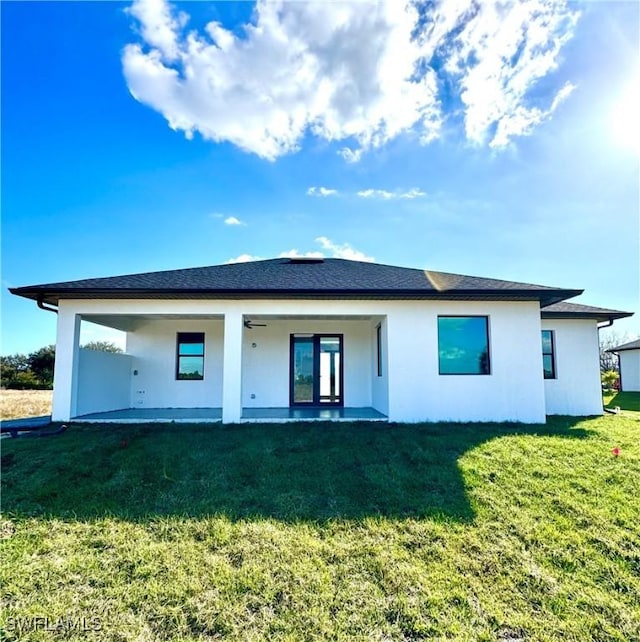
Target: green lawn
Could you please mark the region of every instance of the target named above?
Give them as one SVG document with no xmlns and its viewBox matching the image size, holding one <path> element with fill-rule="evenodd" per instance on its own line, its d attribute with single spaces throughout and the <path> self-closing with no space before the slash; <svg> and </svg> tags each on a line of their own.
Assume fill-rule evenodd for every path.
<svg viewBox="0 0 640 642">
<path fill-rule="evenodd" d="M 625 413 L 636 413 L 636 418 L 640 418 L 640 392 L 627 392 L 605 391 L 603 395 L 603 400 L 605 408 L 613 408 L 618 407 Z"/>
<path fill-rule="evenodd" d="M 622 415 L 590 419 L 552 418 L 546 426 L 495 424 L 388 425 L 384 424 L 307 424 L 216 426 L 73 426 L 65 435 L 44 439 L 2 440 L 3 508 L 0 578 L 4 608 L 0 619 L 6 640 L 372 640 L 640 640 L 640 420 Z"/>
</svg>

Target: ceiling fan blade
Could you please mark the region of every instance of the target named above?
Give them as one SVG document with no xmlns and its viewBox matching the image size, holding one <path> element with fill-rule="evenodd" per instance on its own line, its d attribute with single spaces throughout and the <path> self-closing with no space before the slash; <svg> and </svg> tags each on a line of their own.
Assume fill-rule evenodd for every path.
<svg viewBox="0 0 640 642">
<path fill-rule="evenodd" d="M 245 328 L 250 329 L 254 328 L 255 327 L 267 327 L 267 325 L 265 324 L 257 323 L 253 322 L 249 319 L 245 319 L 243 323 Z"/>
</svg>

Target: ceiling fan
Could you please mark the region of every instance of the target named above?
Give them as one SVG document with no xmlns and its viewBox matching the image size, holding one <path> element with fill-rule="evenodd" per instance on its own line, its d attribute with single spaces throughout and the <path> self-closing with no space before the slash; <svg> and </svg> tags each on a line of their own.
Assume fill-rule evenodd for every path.
<svg viewBox="0 0 640 642">
<path fill-rule="evenodd" d="M 253 329 L 255 327 L 266 327 L 267 324 L 256 323 L 252 321 L 249 319 L 244 319 L 243 323 L 245 328 L 249 329 Z"/>
</svg>

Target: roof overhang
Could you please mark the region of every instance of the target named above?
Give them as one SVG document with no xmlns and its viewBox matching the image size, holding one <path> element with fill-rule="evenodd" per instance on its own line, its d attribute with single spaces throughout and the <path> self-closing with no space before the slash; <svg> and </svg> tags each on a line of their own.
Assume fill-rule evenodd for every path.
<svg viewBox="0 0 640 642">
<path fill-rule="evenodd" d="M 631 343 L 609 349 L 604 352 L 617 353 L 623 352 L 640 350 L 640 339 L 639 341 L 635 341 Z"/>
<path fill-rule="evenodd" d="M 29 286 L 8 289 L 12 294 L 51 305 L 58 305 L 60 300 L 113 299 L 117 300 L 128 299 L 298 299 L 369 300 L 424 300 L 539 301 L 542 307 L 580 295 L 582 290 L 541 289 L 477 290 L 438 291 L 434 292 L 416 290 L 386 289 L 382 290 L 368 289 L 339 290 L 323 289 L 304 290 L 298 289 L 277 289 L 273 290 L 259 289 L 210 290 L 184 289 L 105 289 L 67 288 L 63 291 L 50 290 Z"/>
<path fill-rule="evenodd" d="M 608 311 L 604 310 L 600 312 L 563 312 L 545 311 L 544 308 L 541 312 L 541 319 L 590 319 L 599 322 L 607 322 L 629 317 L 633 316 L 633 312 L 613 311 Z"/>
</svg>

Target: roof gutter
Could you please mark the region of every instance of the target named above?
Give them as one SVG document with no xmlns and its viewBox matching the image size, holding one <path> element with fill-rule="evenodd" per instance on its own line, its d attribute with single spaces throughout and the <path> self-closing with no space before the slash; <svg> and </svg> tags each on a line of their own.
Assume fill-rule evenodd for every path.
<svg viewBox="0 0 640 642">
<path fill-rule="evenodd" d="M 49 306 L 44 303 L 42 294 L 41 296 L 40 294 L 37 299 L 37 305 L 40 309 L 52 312 L 57 314 L 58 313 L 58 309 L 54 307 Z"/>
</svg>

